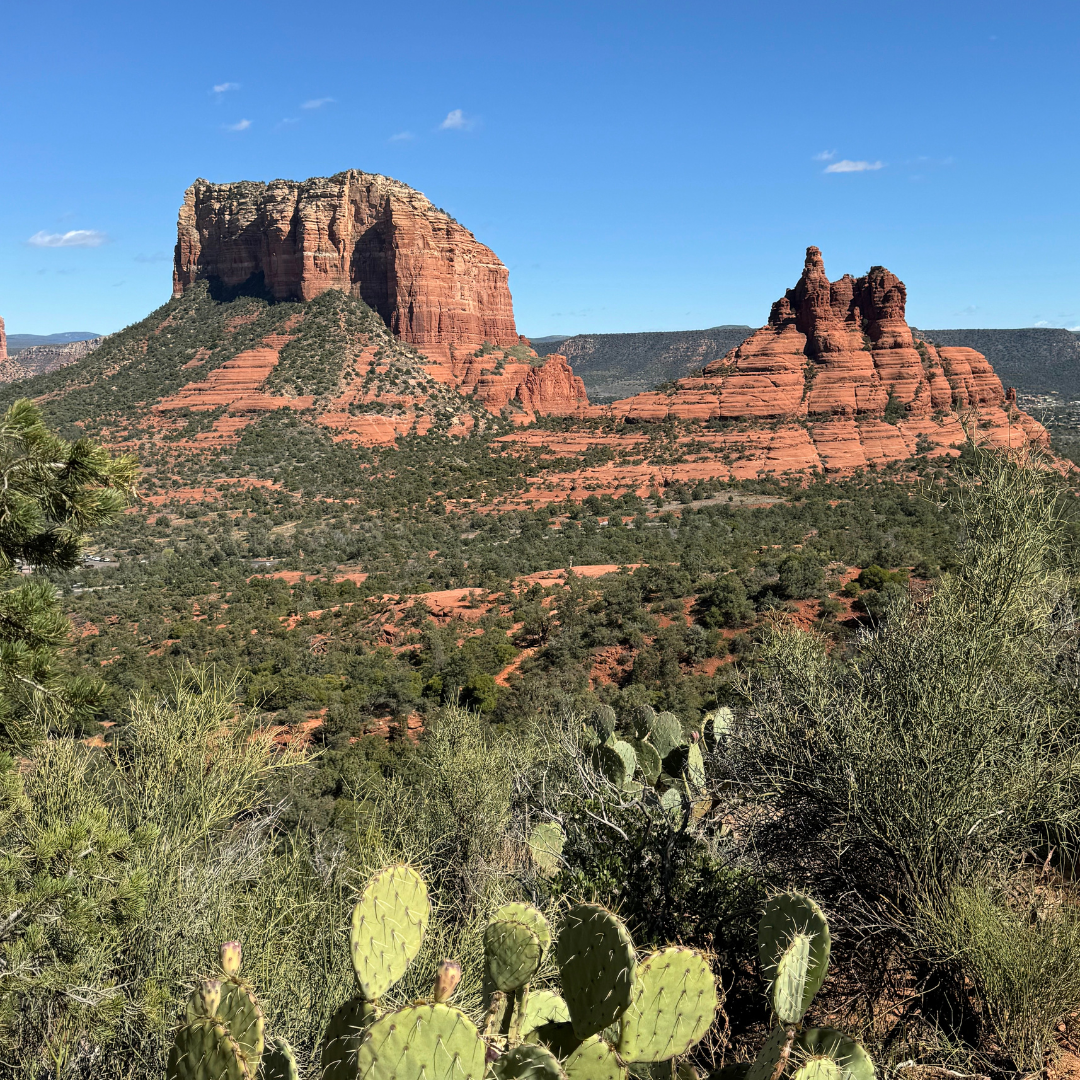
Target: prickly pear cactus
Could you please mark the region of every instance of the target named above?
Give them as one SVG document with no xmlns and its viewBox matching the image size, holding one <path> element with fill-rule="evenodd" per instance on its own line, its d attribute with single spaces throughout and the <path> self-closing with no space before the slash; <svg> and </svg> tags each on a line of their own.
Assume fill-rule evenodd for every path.
<svg viewBox="0 0 1080 1080">
<path fill-rule="evenodd" d="M 771 1003 L 777 1019 L 781 1025 L 792 1025 L 800 1022 L 812 998 L 807 999 L 808 973 L 810 954 L 810 937 L 802 932 L 794 935 L 789 946 L 780 959 L 771 987 Z"/>
<path fill-rule="evenodd" d="M 806 1060 L 792 1075 L 791 1080 L 842 1080 L 843 1074 L 838 1064 L 829 1057 L 814 1057 Z"/>
<path fill-rule="evenodd" d="M 227 1024 L 230 1034 L 239 1046 L 253 1075 L 257 1072 L 264 1047 L 264 1015 L 252 989 L 239 978 L 239 956 L 236 955 L 234 970 L 230 977 L 222 982 L 221 999 L 216 1011 L 217 1017 Z"/>
<path fill-rule="evenodd" d="M 378 1000 L 403 976 L 409 964 L 419 952 L 430 916 L 430 906 L 426 886 L 421 876 L 411 867 L 396 864 L 375 875 L 365 888 L 353 911 L 350 939 L 352 964 L 363 996 L 370 1001 Z"/>
<path fill-rule="evenodd" d="M 459 1010 L 444 1003 L 412 1006 L 388 1013 L 372 1025 L 357 1054 L 356 1080 L 484 1080 L 487 1046 L 470 1020 Z"/>
<path fill-rule="evenodd" d="M 493 1066 L 492 1071 L 497 1080 L 565 1080 L 565 1074 L 557 1058 L 545 1046 L 526 1044 L 522 1044 L 512 1049 L 501 1057 Z"/>
<path fill-rule="evenodd" d="M 790 1053 L 790 1039 L 784 1028 L 778 1027 L 771 1033 L 752 1064 L 746 1076 L 746 1080 L 770 1080 L 780 1062 Z"/>
<path fill-rule="evenodd" d="M 796 1056 L 805 1059 L 796 1075 L 802 1074 L 802 1070 L 815 1063 L 830 1062 L 838 1069 L 840 1080 L 874 1080 L 875 1072 L 873 1063 L 866 1051 L 860 1044 L 832 1028 L 825 1027 L 808 1029 L 802 1032 L 796 1040 Z M 827 1066 L 821 1064 L 816 1067 L 817 1071 L 803 1076 L 801 1080 L 828 1080 L 825 1070 Z"/>
<path fill-rule="evenodd" d="M 795 893 L 785 893 L 768 900 L 758 930 L 758 951 L 762 976 L 769 988 L 773 1006 L 781 1023 L 788 1024 L 800 1022 L 827 974 L 831 941 L 827 921 L 819 906 L 809 897 Z"/>
<path fill-rule="evenodd" d="M 657 715 L 650 728 L 648 737 L 663 760 L 677 747 L 685 745 L 687 740 L 684 735 L 681 723 L 675 715 L 665 711 Z"/>
<path fill-rule="evenodd" d="M 185 1018 L 177 1030 L 167 1063 L 167 1080 L 252 1080 L 253 1074 L 240 1047 L 230 1034 L 226 1023 L 214 1015 L 221 1002 L 221 984 L 215 980 L 207 980 L 199 985 L 189 999 Z"/>
<path fill-rule="evenodd" d="M 628 1070 L 610 1044 L 595 1036 L 585 1041 L 569 1055 L 564 1064 L 564 1070 L 567 1080 L 628 1080 Z"/>
<path fill-rule="evenodd" d="M 645 738 L 649 736 L 651 732 L 657 716 L 655 710 L 651 706 L 645 705 L 638 706 L 634 714 L 634 722 L 635 732 L 638 738 Z"/>
<path fill-rule="evenodd" d="M 538 938 L 542 951 L 546 953 L 551 947 L 551 931 L 548 921 L 541 911 L 532 905 L 522 903 L 512 902 L 503 905 L 494 912 L 490 921 L 516 921 L 529 927 Z"/>
<path fill-rule="evenodd" d="M 580 903 L 568 911 L 557 942 L 556 959 L 560 972 L 564 998 L 567 1003 L 575 1033 L 579 1039 L 585 1039 L 609 1026 L 624 1013 L 632 997 L 637 965 L 633 943 L 624 925 L 615 915 L 598 905 Z"/>
<path fill-rule="evenodd" d="M 658 752 L 648 739 L 642 739 L 633 744 L 638 764 L 645 782 L 651 786 L 657 782 L 662 769 L 662 761 Z"/>
<path fill-rule="evenodd" d="M 722 706 L 707 713 L 703 719 L 703 733 L 708 749 L 715 750 L 731 731 L 734 725 L 734 713 L 728 706 Z"/>
<path fill-rule="evenodd" d="M 547 878 L 557 873 L 561 866 L 562 854 L 565 842 L 565 835 L 560 825 L 556 822 L 540 822 L 533 828 L 528 841 L 529 852 L 533 863 L 539 873 Z"/>
<path fill-rule="evenodd" d="M 371 1003 L 359 995 L 345 1002 L 332 1016 L 323 1036 L 319 1054 L 321 1080 L 355 1080 L 357 1053 L 367 1031 L 375 1019 L 375 1010 Z"/>
<path fill-rule="evenodd" d="M 626 788 L 631 781 L 637 766 L 637 758 L 633 747 L 625 741 L 615 740 L 610 744 L 606 744 L 600 747 L 597 753 L 597 764 L 608 780 L 618 788 Z"/>
<path fill-rule="evenodd" d="M 592 717 L 592 722 L 601 742 L 604 742 L 614 734 L 616 725 L 616 715 L 614 709 L 606 705 L 602 705 L 597 708 Z"/>
<path fill-rule="evenodd" d="M 453 995 L 461 980 L 462 974 L 462 967 L 459 961 L 444 958 L 437 970 L 432 995 L 435 1002 L 440 1003 L 448 1001 Z"/>
<path fill-rule="evenodd" d="M 526 1038 L 543 1025 L 551 1023 L 569 1023 L 570 1017 L 569 1010 L 565 1001 L 557 992 L 541 989 L 530 991 L 521 1020 L 520 1033 L 522 1037 Z"/>
<path fill-rule="evenodd" d="M 290 1044 L 282 1037 L 271 1037 L 267 1042 L 262 1061 L 263 1080 L 301 1080 L 298 1066 Z"/>
<path fill-rule="evenodd" d="M 506 993 L 516 992 L 526 985 L 539 967 L 542 951 L 538 937 L 527 925 L 516 921 L 501 920 L 489 923 L 484 932 L 484 946 L 488 975 L 497 989 Z"/>
<path fill-rule="evenodd" d="M 716 986 L 709 963 L 702 954 L 692 949 L 672 946 L 651 954 L 638 965 L 631 1002 L 623 1015 L 617 1050 L 623 1060 L 630 1063 L 666 1061 L 685 1053 L 703 1037 L 713 1022 L 717 1006 Z"/>
</svg>

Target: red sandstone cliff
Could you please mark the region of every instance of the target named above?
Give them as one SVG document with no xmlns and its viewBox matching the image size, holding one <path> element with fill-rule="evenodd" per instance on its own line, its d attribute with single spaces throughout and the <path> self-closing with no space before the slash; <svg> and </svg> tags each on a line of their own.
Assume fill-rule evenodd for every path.
<svg viewBox="0 0 1080 1080">
<path fill-rule="evenodd" d="M 0 317 L 0 361 L 8 359 L 7 346 L 7 341 L 4 321 L 2 317 Z"/>
<path fill-rule="evenodd" d="M 336 288 L 359 297 L 376 310 L 397 337 L 418 347 L 435 362 L 449 361 L 451 346 L 472 350 L 485 343 L 510 346 L 518 343 L 506 268 L 491 250 L 416 190 L 388 177 L 350 170 L 331 177 L 292 182 L 210 184 L 200 178 L 187 191 L 179 215 L 174 264 L 174 296 L 180 295 L 198 279 L 218 279 L 225 287 L 237 287 L 259 273 L 273 297 L 307 300 Z"/>
<path fill-rule="evenodd" d="M 722 358 L 709 364 L 699 377 L 678 380 L 675 393 L 644 393 L 615 403 L 611 410 L 621 418 L 649 420 L 671 416 L 689 419 L 757 417 L 883 417 L 891 399 L 896 413 L 917 418 L 957 407 L 1000 407 L 1005 401 L 1005 391 L 984 356 L 970 349 L 936 348 L 928 343 L 915 343 L 905 319 L 906 291 L 904 283 L 882 266 L 857 279 L 847 275 L 832 283 L 826 276 L 820 250 L 810 246 L 800 281 L 773 305 L 767 324 Z"/>
</svg>

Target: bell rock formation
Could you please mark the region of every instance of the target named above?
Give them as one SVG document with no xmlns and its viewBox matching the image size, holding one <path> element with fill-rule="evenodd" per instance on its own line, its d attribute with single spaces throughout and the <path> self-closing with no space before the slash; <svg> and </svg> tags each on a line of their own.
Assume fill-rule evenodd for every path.
<svg viewBox="0 0 1080 1080">
<path fill-rule="evenodd" d="M 967 348 L 946 348 L 915 341 L 905 319 L 906 289 L 902 280 L 880 265 L 857 279 L 848 274 L 830 283 L 819 248 L 808 247 L 800 281 L 773 304 L 767 324 L 726 355 L 706 366 L 700 376 L 678 380 L 675 394 L 640 394 L 613 404 L 614 413 L 632 419 L 659 419 L 669 415 L 689 419 L 883 417 L 888 407 L 892 414 L 915 418 L 958 407 L 999 407 L 1007 400 L 1002 384 L 983 355 Z"/>
<path fill-rule="evenodd" d="M 335 288 L 360 298 L 380 315 L 392 332 L 439 364 L 482 345 L 511 346 L 518 344 L 507 270 L 497 256 L 450 216 L 408 185 L 385 176 L 350 170 L 324 179 L 216 184 L 199 179 L 187 191 L 179 214 L 174 263 L 174 296 L 179 296 L 195 282 L 205 279 L 228 290 L 259 285 L 276 299 L 308 300 Z"/>
</svg>

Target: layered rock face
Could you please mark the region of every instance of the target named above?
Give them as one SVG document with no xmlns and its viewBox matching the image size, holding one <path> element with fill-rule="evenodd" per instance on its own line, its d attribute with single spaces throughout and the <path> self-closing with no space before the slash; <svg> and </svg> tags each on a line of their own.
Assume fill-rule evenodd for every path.
<svg viewBox="0 0 1080 1080">
<path fill-rule="evenodd" d="M 200 178 L 187 191 L 179 215 L 174 264 L 174 296 L 179 296 L 197 280 L 208 279 L 229 290 L 261 279 L 273 298 L 307 300 L 335 288 L 360 298 L 377 311 L 395 335 L 418 348 L 436 362 L 450 361 L 452 347 L 471 349 L 484 344 L 513 346 L 518 343 L 506 268 L 491 250 L 416 190 L 389 177 L 350 170 L 331 177 L 292 182 L 210 184 Z"/>
<path fill-rule="evenodd" d="M 7 340 L 4 321 L 2 317 L 0 317 L 0 361 L 8 359 L 7 344 Z"/>
<path fill-rule="evenodd" d="M 675 393 L 640 394 L 613 404 L 614 414 L 630 419 L 659 419 L 669 416 L 687 419 L 809 417 L 884 417 L 888 408 L 897 416 L 918 417 L 957 407 L 999 407 L 1005 400 L 1005 391 L 984 356 L 970 349 L 938 348 L 927 342 L 915 342 L 905 319 L 906 291 L 903 282 L 883 267 L 874 267 L 861 278 L 845 275 L 833 283 L 827 278 L 820 250 L 810 246 L 800 281 L 773 305 L 768 323 L 728 354 L 704 367 L 701 376 L 678 380 Z"/>
<path fill-rule="evenodd" d="M 96 338 L 66 344 L 33 346 L 19 350 L 14 356 L 8 356 L 0 349 L 0 385 L 51 372 L 77 362 L 95 350 L 106 339 Z M 2 338 L 2 322 L 0 322 L 0 338 Z"/>
</svg>

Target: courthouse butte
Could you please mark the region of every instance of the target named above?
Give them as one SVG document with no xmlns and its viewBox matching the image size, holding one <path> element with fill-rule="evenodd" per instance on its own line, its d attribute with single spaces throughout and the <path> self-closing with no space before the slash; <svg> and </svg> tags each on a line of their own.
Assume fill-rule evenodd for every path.
<svg viewBox="0 0 1080 1080">
<path fill-rule="evenodd" d="M 409 186 L 386 177 L 349 170 L 327 179 L 214 185 L 200 179 L 187 191 L 179 216 L 174 271 L 174 297 L 204 280 L 219 297 L 255 287 L 274 300 L 310 300 L 332 289 L 363 299 L 399 340 L 415 349 L 428 381 L 522 427 L 501 439 L 506 453 L 526 445 L 548 448 L 555 457 L 574 457 L 596 444 L 609 443 L 618 460 L 598 470 L 577 469 L 550 485 L 550 498 L 592 489 L 647 490 L 659 483 L 719 476 L 739 478 L 794 472 L 844 473 L 921 454 L 954 454 L 968 436 L 995 447 L 1047 443 L 1046 431 L 1020 409 L 981 353 L 915 340 L 905 320 L 906 286 L 883 266 L 830 283 L 818 248 L 808 248 L 801 278 L 772 307 L 767 324 L 720 360 L 669 388 L 602 405 L 590 405 L 583 384 L 560 355 L 539 358 L 516 329 L 506 266 L 465 228 Z M 338 435 L 383 443 L 409 431 L 423 432 L 421 401 L 404 410 L 399 394 L 376 436 L 367 400 L 365 426 Z M 655 423 L 678 420 L 682 447 L 661 470 L 634 457 Z M 552 414 L 581 420 L 565 435 L 531 428 L 536 416 Z M 288 399 L 252 396 L 257 387 L 247 387 L 248 400 L 284 408 Z M 473 430 L 470 418 L 463 416 L 459 430 Z M 341 383 L 339 398 L 354 392 Z"/>
</svg>

